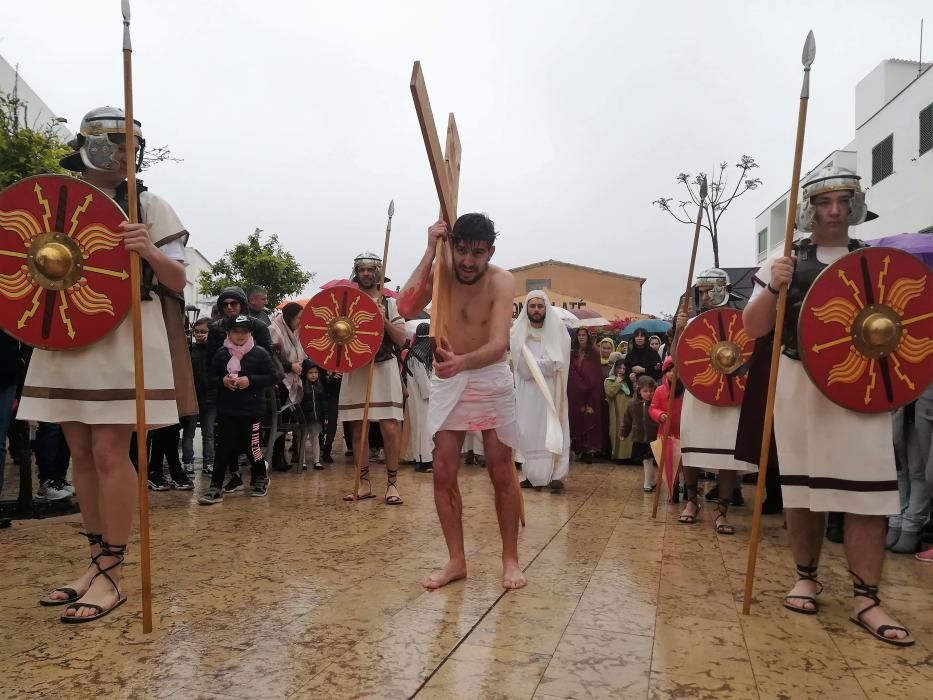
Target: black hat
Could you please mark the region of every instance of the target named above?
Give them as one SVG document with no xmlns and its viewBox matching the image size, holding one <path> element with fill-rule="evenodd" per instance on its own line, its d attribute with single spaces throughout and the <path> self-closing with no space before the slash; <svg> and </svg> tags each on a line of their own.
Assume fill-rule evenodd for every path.
<svg viewBox="0 0 933 700">
<path fill-rule="evenodd" d="M 237 316 L 226 319 L 225 323 L 225 327 L 228 331 L 234 328 L 241 327 L 252 331 L 253 327 L 253 320 L 248 316 L 242 314 Z"/>
</svg>

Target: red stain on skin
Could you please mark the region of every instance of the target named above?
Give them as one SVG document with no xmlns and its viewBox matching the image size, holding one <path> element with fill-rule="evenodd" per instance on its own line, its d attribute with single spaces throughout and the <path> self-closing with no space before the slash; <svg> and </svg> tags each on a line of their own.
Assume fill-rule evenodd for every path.
<svg viewBox="0 0 933 700">
<path fill-rule="evenodd" d="M 428 282 L 426 279 L 418 282 L 410 288 L 403 290 L 400 295 L 398 301 L 398 308 L 399 312 L 403 317 L 410 318 L 418 314 L 423 308 L 426 302 L 421 301 L 427 298 Z"/>
</svg>

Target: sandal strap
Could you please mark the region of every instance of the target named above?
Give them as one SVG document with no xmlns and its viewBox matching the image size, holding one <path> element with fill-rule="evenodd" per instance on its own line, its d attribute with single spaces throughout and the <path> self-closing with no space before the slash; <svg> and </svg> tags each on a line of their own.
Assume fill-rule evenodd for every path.
<svg viewBox="0 0 933 700">
<path fill-rule="evenodd" d="M 89 545 L 101 545 L 103 541 L 103 537 L 102 534 L 96 533 L 88 533 L 81 531 L 77 533 L 87 538 Z"/>
<path fill-rule="evenodd" d="M 102 540 L 100 557 L 109 557 L 117 560 L 106 567 L 102 567 L 99 560 L 93 560 L 94 565 L 98 568 L 98 573 L 93 577 L 103 576 L 109 581 L 119 596 L 120 592 L 119 588 L 109 572 L 123 564 L 128 545 L 114 545 Z"/>
<path fill-rule="evenodd" d="M 398 469 L 387 469 L 387 481 L 389 486 L 395 486 L 397 483 L 398 473 Z"/>
<path fill-rule="evenodd" d="M 817 578 L 818 566 L 813 559 L 807 565 L 796 563 L 796 569 L 797 581 L 811 581 L 817 585 L 816 595 L 822 594 L 823 589 L 823 585 Z"/>
<path fill-rule="evenodd" d="M 867 584 L 860 576 L 850 569 L 849 572 L 856 580 L 853 584 L 853 597 L 865 597 L 872 601 L 872 604 L 868 606 L 858 613 L 857 617 L 860 621 L 862 617 L 867 611 L 880 606 L 881 600 L 878 594 L 880 586 Z"/>
</svg>

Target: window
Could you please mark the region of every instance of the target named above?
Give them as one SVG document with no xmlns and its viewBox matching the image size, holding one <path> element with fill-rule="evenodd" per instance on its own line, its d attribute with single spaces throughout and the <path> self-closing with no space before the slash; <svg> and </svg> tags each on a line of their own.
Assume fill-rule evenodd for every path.
<svg viewBox="0 0 933 700">
<path fill-rule="evenodd" d="M 876 184 L 893 173 L 893 134 L 891 134 L 876 145 L 872 150 L 872 185 Z"/>
<path fill-rule="evenodd" d="M 758 232 L 757 237 L 757 245 L 758 255 L 761 256 L 767 251 L 768 247 L 768 230 L 769 229 L 765 228 Z"/>
<path fill-rule="evenodd" d="M 548 289 L 551 285 L 551 279 L 528 279 L 526 282 L 526 293 L 531 291 Z"/>
<path fill-rule="evenodd" d="M 919 156 L 933 149 L 933 102 L 919 113 Z"/>
</svg>

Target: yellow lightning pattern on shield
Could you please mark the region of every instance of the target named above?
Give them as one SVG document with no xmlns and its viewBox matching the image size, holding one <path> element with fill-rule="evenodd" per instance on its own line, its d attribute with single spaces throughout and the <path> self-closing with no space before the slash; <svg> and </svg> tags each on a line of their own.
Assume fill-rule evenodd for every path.
<svg viewBox="0 0 933 700">
<path fill-rule="evenodd" d="M 859 308 L 864 308 L 864 303 L 861 298 L 861 293 L 856 283 L 848 278 L 848 276 L 844 270 L 839 270 L 838 273 L 839 279 L 847 286 L 851 288 L 853 296 Z"/>
<path fill-rule="evenodd" d="M 69 307 L 66 293 L 61 289 L 59 293 L 61 301 L 59 308 L 60 317 L 67 330 L 67 335 L 73 340 L 75 336 L 71 321 L 67 315 L 66 312 Z"/>
<path fill-rule="evenodd" d="M 44 212 L 43 217 L 43 228 L 46 233 L 51 232 L 51 227 L 50 222 L 52 217 L 48 200 L 44 197 L 41 185 L 37 182 L 35 185 L 34 189 L 39 205 L 43 207 Z"/>
<path fill-rule="evenodd" d="M 34 295 L 32 299 L 32 307 L 25 311 L 17 323 L 17 327 L 20 329 L 24 328 L 28 319 L 32 318 L 36 313 L 40 304 L 39 299 L 40 296 L 43 291 L 43 287 L 37 287 Z"/>
<path fill-rule="evenodd" d="M 878 278 L 878 304 L 885 304 L 886 283 L 885 281 L 888 273 L 891 261 L 890 255 L 883 258 L 883 266 Z"/>
<path fill-rule="evenodd" d="M 68 232 L 67 236 L 72 237 L 76 231 L 81 214 L 85 213 L 93 200 L 93 195 L 89 192 L 85 198 L 84 202 L 76 208 L 71 218 L 71 227 Z"/>
</svg>

